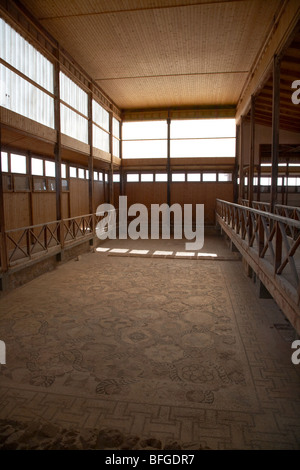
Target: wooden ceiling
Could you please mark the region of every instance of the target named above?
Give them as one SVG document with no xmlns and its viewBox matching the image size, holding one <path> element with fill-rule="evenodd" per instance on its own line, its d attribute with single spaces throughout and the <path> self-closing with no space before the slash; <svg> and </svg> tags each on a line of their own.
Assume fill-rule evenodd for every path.
<svg viewBox="0 0 300 470">
<path fill-rule="evenodd" d="M 122 110 L 175 107 L 236 105 L 253 63 L 259 53 L 283 0 L 102 0 L 22 0 L 20 2 L 86 71 Z M 264 91 L 269 95 L 269 88 Z"/>
<path fill-rule="evenodd" d="M 291 98 L 293 91 L 291 87 L 294 80 L 300 80 L 300 22 L 296 33 L 291 43 L 284 53 L 282 57 L 280 69 L 280 128 L 291 131 L 300 132 L 300 104 L 296 105 L 292 102 Z M 255 122 L 265 125 L 272 126 L 272 103 L 273 81 L 273 74 L 271 74 L 264 86 L 257 96 L 255 102 Z"/>
</svg>

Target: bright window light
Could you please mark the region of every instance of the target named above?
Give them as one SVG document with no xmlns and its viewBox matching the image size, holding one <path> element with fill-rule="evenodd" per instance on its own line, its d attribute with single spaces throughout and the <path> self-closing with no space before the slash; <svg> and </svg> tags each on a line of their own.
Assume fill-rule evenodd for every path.
<svg viewBox="0 0 300 470">
<path fill-rule="evenodd" d="M 167 140 L 149 140 L 127 141 L 123 141 L 123 158 L 167 158 Z"/>
<path fill-rule="evenodd" d="M 288 180 L 288 186 L 299 186 L 300 184 L 300 177 L 289 177 Z"/>
<path fill-rule="evenodd" d="M 110 252 L 113 253 L 126 253 L 130 250 L 128 249 L 120 249 L 114 248 L 116 249 L 111 249 Z"/>
<path fill-rule="evenodd" d="M 260 181 L 261 186 L 270 186 L 271 184 L 271 178 L 269 177 L 262 177 L 261 176 Z"/>
<path fill-rule="evenodd" d="M 184 182 L 185 180 L 185 174 L 183 173 L 173 173 L 172 176 L 172 182 Z"/>
<path fill-rule="evenodd" d="M 15 154 L 11 154 L 11 172 L 13 173 L 26 174 L 26 156 L 22 155 Z"/>
<path fill-rule="evenodd" d="M 201 180 L 201 174 L 199 173 L 188 173 L 187 176 L 187 181 L 190 182 L 200 182 Z"/>
<path fill-rule="evenodd" d="M 167 139 L 167 125 L 166 121 L 142 121 L 140 122 L 124 122 L 122 129 L 122 137 L 124 141 L 140 139 L 140 140 L 157 139 Z"/>
<path fill-rule="evenodd" d="M 1 152 L 1 166 L 2 172 L 8 172 L 8 154 L 5 152 Z"/>
<path fill-rule="evenodd" d="M 215 182 L 216 180 L 216 175 L 217 177 L 216 173 L 203 173 L 202 178 L 204 183 L 205 182 Z"/>
<path fill-rule="evenodd" d="M 176 252 L 175 256 L 179 257 L 188 256 L 190 257 L 195 256 L 195 252 Z"/>
<path fill-rule="evenodd" d="M 120 175 L 118 174 L 113 174 L 113 182 L 117 183 L 120 182 Z"/>
<path fill-rule="evenodd" d="M 43 160 L 41 159 L 32 158 L 31 161 L 31 174 L 34 175 L 39 176 L 43 176 L 44 173 L 43 168 Z"/>
<path fill-rule="evenodd" d="M 70 167 L 69 169 L 70 177 L 73 178 L 77 178 L 77 168 L 75 167 Z"/>
<path fill-rule="evenodd" d="M 168 177 L 167 173 L 159 173 L 155 174 L 155 181 L 158 182 L 167 182 L 168 178 Z"/>
<path fill-rule="evenodd" d="M 61 164 L 61 178 L 66 178 L 66 164 Z"/>
<path fill-rule="evenodd" d="M 206 157 L 210 158 L 215 157 L 235 157 L 235 138 L 218 138 L 216 139 L 197 139 L 171 140 L 170 146 L 171 150 L 171 158 L 201 158 Z"/>
<path fill-rule="evenodd" d="M 236 128 L 235 119 L 196 119 L 192 120 L 171 120 L 171 139 L 184 138 L 203 138 L 226 137 L 230 137 L 235 138 L 236 134 Z"/>
<path fill-rule="evenodd" d="M 98 172 L 94 171 L 93 176 L 94 174 L 94 180 L 97 181 L 98 181 Z"/>
<path fill-rule="evenodd" d="M 108 181 L 108 175 L 106 172 L 104 175 L 104 179 L 107 184 Z"/>
<path fill-rule="evenodd" d="M 127 182 L 139 182 L 139 174 L 127 174 Z"/>
<path fill-rule="evenodd" d="M 103 173 L 101 172 L 98 173 L 99 181 L 101 181 L 102 183 L 103 179 Z"/>
<path fill-rule="evenodd" d="M 85 173 L 84 169 L 80 168 L 78 170 L 78 178 L 83 179 L 85 179 Z"/>
<path fill-rule="evenodd" d="M 141 182 L 153 182 L 153 174 L 147 173 L 143 174 L 141 174 Z"/>
<path fill-rule="evenodd" d="M 199 255 L 197 256 L 202 257 L 213 257 L 213 258 L 217 257 L 217 254 L 213 253 L 206 253 L 202 252 L 197 254 Z"/>
<path fill-rule="evenodd" d="M 55 177 L 56 172 L 55 171 L 55 162 L 49 161 L 45 161 L 45 175 L 48 177 Z"/>
<path fill-rule="evenodd" d="M 221 182 L 231 182 L 232 180 L 232 174 L 230 173 L 219 173 L 218 176 L 218 181 Z"/>
</svg>

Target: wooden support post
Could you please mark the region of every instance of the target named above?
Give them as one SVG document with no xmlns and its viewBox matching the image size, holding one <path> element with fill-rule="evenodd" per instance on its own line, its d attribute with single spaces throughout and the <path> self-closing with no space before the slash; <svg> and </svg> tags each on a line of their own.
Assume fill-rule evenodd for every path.
<svg viewBox="0 0 300 470">
<path fill-rule="evenodd" d="M 277 227 L 276 225 L 275 244 L 275 250 L 274 265 L 274 269 L 275 275 L 277 270 L 281 264 L 282 256 L 282 234 L 280 228 L 280 226 L 278 222 L 276 222 Z"/>
<path fill-rule="evenodd" d="M 5 213 L 4 208 L 3 185 L 3 178 L 1 160 L 0 158 L 0 224 L 1 246 L 1 254 L 0 252 L 1 260 L 1 268 L 2 272 L 6 272 L 8 269 L 8 255 L 6 239 L 5 228 Z M 0 123 L 0 156 L 2 151 L 2 128 Z M 2 285 L 2 291 L 3 289 L 3 283 Z"/>
<path fill-rule="evenodd" d="M 60 98 L 60 75 L 59 54 L 59 50 L 57 60 L 54 65 L 54 123 L 57 137 L 56 142 L 54 147 L 54 151 L 56 174 L 55 178 L 56 198 L 56 219 L 61 222 L 58 231 L 57 236 L 62 248 L 63 248 L 64 244 L 64 238 L 62 218 L 62 196 L 61 173 L 61 133 Z"/>
<path fill-rule="evenodd" d="M 285 189 L 286 193 L 285 204 L 288 205 L 289 195 L 289 191 L 288 187 L 289 188 L 288 184 L 289 172 L 289 163 L 287 160 L 286 173 L 286 182 Z"/>
<path fill-rule="evenodd" d="M 239 146 L 240 144 L 239 157 L 239 180 L 240 178 L 239 187 L 239 203 L 241 204 L 242 200 L 244 197 L 244 160 L 243 149 L 244 129 L 244 120 L 243 116 L 241 116 L 240 125 Z"/>
<path fill-rule="evenodd" d="M 240 127 L 238 124 L 236 127 L 236 153 L 234 169 L 233 174 L 233 194 L 234 202 L 238 204 L 239 191 L 237 181 L 239 169 L 239 160 L 240 144 L 239 139 L 240 141 Z"/>
<path fill-rule="evenodd" d="M 261 186 L 260 182 L 261 176 L 261 149 L 259 152 L 259 164 L 258 168 L 257 183 L 257 201 L 259 201 L 260 203 L 261 197 Z"/>
<path fill-rule="evenodd" d="M 264 247 L 265 242 L 264 237 L 264 228 L 261 216 L 259 218 L 259 223 L 258 221 L 259 227 L 258 226 L 259 244 L 258 249 L 259 257 L 263 256 L 262 255 L 262 254 Z"/>
<path fill-rule="evenodd" d="M 277 200 L 277 185 L 278 173 L 279 151 L 279 132 L 280 110 L 280 61 L 277 55 L 275 55 L 273 61 L 273 86 L 272 109 L 272 163 L 271 186 L 270 212 L 274 212 L 275 207 Z"/>
<path fill-rule="evenodd" d="M 250 130 L 250 157 L 249 162 L 248 185 L 248 193 L 249 207 L 252 207 L 253 197 L 253 188 L 254 168 L 255 146 L 255 97 L 253 94 L 251 97 L 251 107 Z"/>
<path fill-rule="evenodd" d="M 109 114 L 109 127 L 110 131 L 109 140 L 109 147 L 111 156 L 110 167 L 108 176 L 109 194 L 109 203 L 113 205 L 114 203 L 114 198 L 113 177 L 113 117 L 112 110 Z"/>
<path fill-rule="evenodd" d="M 94 197 L 94 180 L 93 173 L 94 169 L 93 164 L 93 127 L 92 120 L 93 122 L 92 115 L 92 92 L 88 92 L 88 141 L 90 149 L 88 160 L 89 179 L 88 183 L 89 187 L 89 213 L 93 215 L 95 211 L 94 204 L 95 206 Z M 93 225 L 93 232 L 94 230 L 94 223 Z"/>
<path fill-rule="evenodd" d="M 167 203 L 170 207 L 171 205 L 171 173 L 170 154 L 170 128 L 171 124 L 170 113 L 168 113 L 167 126 Z"/>
<path fill-rule="evenodd" d="M 122 143 L 123 127 L 123 121 L 121 121 L 120 126 L 120 157 L 121 161 L 120 172 L 120 194 L 121 196 L 125 195 L 125 185 L 124 176 L 125 178 L 123 163 Z"/>
</svg>

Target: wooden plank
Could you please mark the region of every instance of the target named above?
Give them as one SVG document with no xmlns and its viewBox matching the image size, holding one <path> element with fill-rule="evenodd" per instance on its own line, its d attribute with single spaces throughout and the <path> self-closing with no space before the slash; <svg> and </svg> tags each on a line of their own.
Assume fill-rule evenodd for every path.
<svg viewBox="0 0 300 470">
<path fill-rule="evenodd" d="M 109 196 L 109 203 L 113 205 L 114 203 L 114 199 L 113 178 L 113 115 L 111 111 L 109 114 L 109 127 L 110 131 L 109 138 L 110 160 L 110 167 L 108 176 Z"/>
<path fill-rule="evenodd" d="M 89 188 L 89 212 L 90 214 L 94 214 L 94 180 L 93 173 L 94 169 L 93 164 L 93 135 L 92 112 L 92 92 L 88 92 L 88 141 L 90 149 L 90 152 L 88 158 L 88 162 L 89 178 L 88 182 Z"/>
<path fill-rule="evenodd" d="M 170 157 L 171 159 L 170 144 L 170 128 L 171 124 L 170 113 L 168 113 L 167 126 L 167 203 L 170 207 L 171 203 L 171 177 L 172 179 L 171 170 L 171 164 Z"/>
<path fill-rule="evenodd" d="M 253 196 L 253 187 L 254 169 L 255 147 L 255 97 L 253 94 L 251 97 L 251 104 L 250 127 L 250 153 L 249 166 L 248 189 L 248 194 L 249 204 L 250 208 L 252 206 Z"/>
<path fill-rule="evenodd" d="M 277 55 L 275 55 L 273 61 L 273 98 L 272 105 L 273 103 L 272 112 L 272 156 L 271 187 L 270 210 L 273 214 L 277 201 L 277 183 L 278 173 L 279 151 L 279 130 L 280 108 L 280 61 Z"/>
<path fill-rule="evenodd" d="M 3 186 L 3 178 L 1 160 L 0 158 L 0 223 L 1 245 L 1 268 L 4 273 L 8 270 L 8 257 L 6 241 L 5 230 L 5 216 L 4 209 Z M 2 146 L 2 127 L 0 122 L 0 154 L 1 156 Z"/>
</svg>

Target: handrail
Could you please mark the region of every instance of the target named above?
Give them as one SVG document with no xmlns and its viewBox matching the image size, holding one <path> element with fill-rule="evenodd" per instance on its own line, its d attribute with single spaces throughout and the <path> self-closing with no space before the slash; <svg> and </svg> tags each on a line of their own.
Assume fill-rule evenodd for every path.
<svg viewBox="0 0 300 470">
<path fill-rule="evenodd" d="M 218 199 L 216 199 L 216 219 L 218 223 L 239 250 L 247 262 L 257 274 L 300 335 L 300 249 L 300 221 L 268 212 Z"/>
<path fill-rule="evenodd" d="M 35 229 L 40 227 L 44 227 L 45 225 L 49 225 L 57 223 L 59 224 L 62 221 L 57 220 L 55 221 L 53 221 L 40 224 L 28 226 L 12 229 L 6 230 L 5 232 L 6 234 L 19 231 L 31 229 Z M 62 219 L 65 220 L 67 219 Z"/>
<path fill-rule="evenodd" d="M 5 238 L 5 242 L 2 247 L 7 246 L 1 252 L 1 270 L 6 271 L 16 264 L 20 264 L 25 261 L 30 260 L 35 256 L 48 251 L 54 247 L 62 249 L 65 244 L 71 244 L 96 234 L 96 225 L 106 213 L 114 212 L 118 213 L 118 209 L 104 211 L 102 214 L 96 213 L 91 213 L 49 222 L 12 229 L 6 230 L 1 236 Z"/>
<path fill-rule="evenodd" d="M 264 211 L 252 208 L 252 207 L 240 205 L 238 204 L 219 199 L 216 199 L 217 202 L 225 203 L 226 204 L 237 208 L 241 208 L 248 211 L 259 215 L 266 216 L 266 213 L 267 214 L 269 218 L 279 222 L 286 223 L 288 219 L 288 224 L 296 228 L 300 229 L 300 221 L 293 219 L 285 217 L 279 215 Z"/>
<path fill-rule="evenodd" d="M 276 214 L 280 216 L 280 212 L 283 211 L 285 212 L 285 216 L 289 218 L 295 218 L 297 213 L 297 215 L 298 219 L 295 220 L 300 220 L 300 207 L 296 206 L 291 206 L 280 204 L 276 204 L 274 208 Z M 252 201 L 252 207 L 255 208 L 255 206 L 267 208 L 270 208 L 270 204 L 269 202 L 257 201 Z M 245 199 L 241 199 L 242 206 L 249 207 L 249 200 Z M 288 210 L 289 214 L 287 215 Z"/>
</svg>

